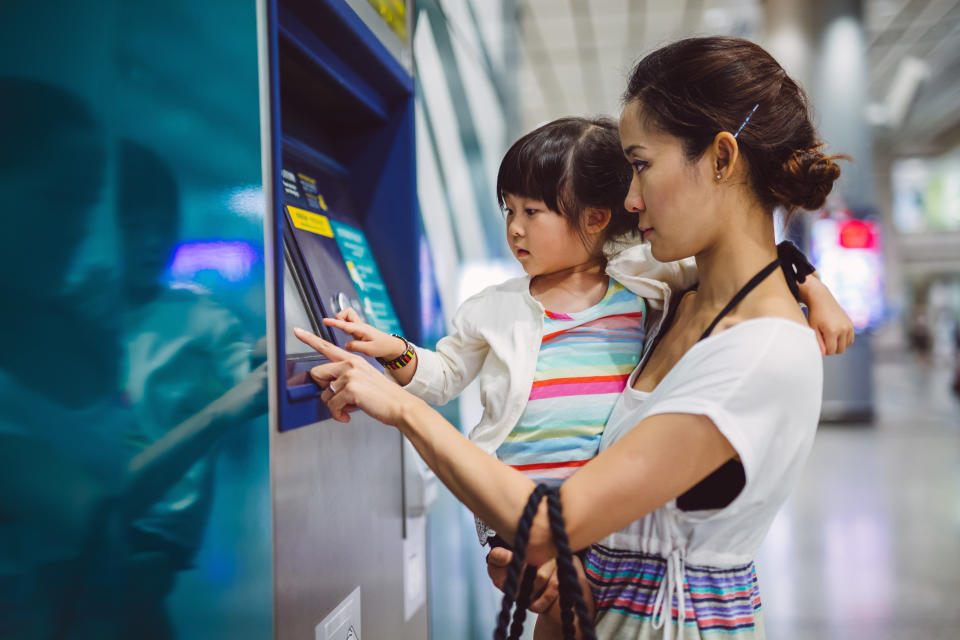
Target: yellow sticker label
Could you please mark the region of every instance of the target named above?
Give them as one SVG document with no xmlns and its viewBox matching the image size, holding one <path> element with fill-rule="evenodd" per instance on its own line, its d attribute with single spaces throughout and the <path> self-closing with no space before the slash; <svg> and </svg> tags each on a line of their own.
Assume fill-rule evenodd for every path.
<svg viewBox="0 0 960 640">
<path fill-rule="evenodd" d="M 317 193 L 317 197 L 319 205 L 324 211 L 328 210 L 328 206 L 325 201 L 322 195 L 322 194 Z"/>
<path fill-rule="evenodd" d="M 330 238 L 334 237 L 333 231 L 328 218 L 323 215 L 310 212 L 293 206 L 287 205 L 287 209 L 293 224 L 296 228 Z"/>
</svg>

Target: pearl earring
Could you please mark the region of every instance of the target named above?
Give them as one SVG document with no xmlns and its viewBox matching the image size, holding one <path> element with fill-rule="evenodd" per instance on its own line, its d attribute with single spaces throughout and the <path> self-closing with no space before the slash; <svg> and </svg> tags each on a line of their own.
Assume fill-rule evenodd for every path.
<svg viewBox="0 0 960 640">
<path fill-rule="evenodd" d="M 722 180 L 722 173 L 717 173 L 716 175 L 716 179 L 719 181 Z"/>
</svg>

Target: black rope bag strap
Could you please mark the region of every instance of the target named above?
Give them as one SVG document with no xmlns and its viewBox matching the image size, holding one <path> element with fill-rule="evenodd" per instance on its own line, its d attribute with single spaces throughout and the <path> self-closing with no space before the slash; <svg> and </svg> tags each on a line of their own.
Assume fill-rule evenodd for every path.
<svg viewBox="0 0 960 640">
<path fill-rule="evenodd" d="M 494 640 L 507 640 L 507 628 L 510 621 L 510 612 L 517 594 L 517 585 L 524 562 L 531 526 L 541 500 L 548 490 L 547 485 L 539 484 L 531 494 L 519 520 L 514 542 L 513 556 L 509 565 L 504 589 L 504 594 L 496 628 L 494 632 Z M 518 639 L 526 616 L 526 606 L 518 606 L 515 612 L 510 636 L 511 640 Z M 522 600 L 527 601 L 536 571 L 531 566 L 524 577 L 524 585 L 527 589 L 527 593 Z"/>
<path fill-rule="evenodd" d="M 548 500 L 548 512 L 552 536 L 558 552 L 557 563 L 559 586 L 559 596 L 564 639 L 574 640 L 576 633 L 575 613 L 584 640 L 596 640 L 592 618 L 589 614 L 581 591 L 564 522 L 558 488 L 539 483 L 532 493 L 518 523 L 514 544 L 514 550 L 504 586 L 504 595 L 494 636 L 494 640 L 518 640 L 522 632 L 536 571 L 536 567 L 527 567 L 520 588 L 520 595 L 516 597 L 518 580 L 523 567 L 531 526 L 541 500 L 545 494 Z M 514 600 L 518 606 L 514 613 L 509 637 L 507 631 Z"/>
<path fill-rule="evenodd" d="M 597 640 L 592 618 L 587 609 L 580 586 L 565 526 L 558 487 L 554 487 L 547 493 L 549 519 L 553 540 L 558 553 L 557 558 L 559 585 L 559 596 L 564 638 L 573 640 L 576 636 L 574 612 L 579 623 L 583 640 Z"/>
</svg>

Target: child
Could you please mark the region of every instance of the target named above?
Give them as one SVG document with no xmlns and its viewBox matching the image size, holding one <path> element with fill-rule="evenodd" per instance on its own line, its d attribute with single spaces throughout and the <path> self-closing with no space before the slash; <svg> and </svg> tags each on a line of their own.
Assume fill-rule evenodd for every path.
<svg viewBox="0 0 960 640">
<path fill-rule="evenodd" d="M 345 348 L 378 358 L 392 377 L 407 390 L 433 404 L 443 404 L 455 397 L 478 375 L 484 411 L 481 421 L 469 433 L 471 441 L 536 481 L 558 485 L 596 455 L 605 423 L 639 358 L 648 326 L 660 318 L 671 289 L 683 291 L 698 280 L 693 259 L 666 264 L 655 261 L 647 244 L 638 244 L 637 216 L 626 211 L 623 204 L 633 171 L 623 158 L 616 124 L 606 119 L 563 118 L 545 125 L 517 140 L 501 162 L 497 183 L 498 200 L 506 216 L 507 244 L 528 275 L 487 288 L 464 302 L 452 319 L 453 332 L 439 341 L 435 352 L 411 345 L 402 337 L 388 335 L 362 322 L 351 308 L 324 322 L 355 337 Z M 477 521 L 482 544 L 495 534 Z M 491 546 L 505 546 L 500 540 L 490 540 Z"/>
</svg>

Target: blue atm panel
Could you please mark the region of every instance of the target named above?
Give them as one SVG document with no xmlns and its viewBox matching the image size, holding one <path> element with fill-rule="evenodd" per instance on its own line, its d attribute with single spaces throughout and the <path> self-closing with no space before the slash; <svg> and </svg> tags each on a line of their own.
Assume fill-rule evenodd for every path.
<svg viewBox="0 0 960 640">
<path fill-rule="evenodd" d="M 285 268 L 296 288 L 285 287 L 285 294 L 294 293 L 305 313 L 299 319 L 310 322 L 305 328 L 342 347 L 352 338 L 339 330 L 326 327 L 322 322 L 322 317 L 332 317 L 348 306 L 357 311 L 362 319 L 387 332 L 399 334 L 402 330 L 363 230 L 356 225 L 359 217 L 342 176 L 328 174 L 317 165 L 300 159 L 294 154 L 285 154 L 282 173 Z M 323 405 L 317 403 L 320 391 L 308 376 L 308 370 L 323 360 L 311 349 L 302 347 L 293 336 L 291 317 L 286 317 L 285 322 L 291 330 L 286 332 L 287 352 L 285 365 L 287 416 L 283 429 L 321 421 L 330 417 Z M 292 305 L 286 300 L 285 311 Z"/>
<path fill-rule="evenodd" d="M 357 637 L 421 640 L 427 636 L 426 584 L 415 578 L 426 574 L 422 514 L 415 528 L 407 511 L 405 459 L 400 433 L 357 411 L 346 424 L 331 420 L 307 371 L 324 360 L 293 337 L 292 326 L 310 328 L 342 347 L 350 338 L 324 328 L 322 321 L 351 306 L 373 324 L 417 342 L 421 337 L 419 251 L 421 236 L 416 196 L 413 79 L 389 47 L 410 47 L 388 29 L 373 28 L 383 21 L 366 0 L 259 0 L 264 187 L 268 205 L 264 228 L 268 249 L 272 392 L 270 446 L 271 487 L 274 541 L 275 631 L 276 640 L 326 636 L 330 628 L 355 629 Z"/>
<path fill-rule="evenodd" d="M 416 204 L 412 77 L 345 1 L 268 3 L 271 26 L 270 88 L 271 92 L 270 161 L 276 256 L 283 256 L 284 269 L 277 269 L 275 287 L 284 296 L 296 291 L 298 301 L 276 301 L 277 353 L 284 361 L 277 385 L 279 429 L 283 431 L 329 419 L 330 415 L 319 401 L 320 390 L 308 379 L 307 370 L 323 361 L 320 356 L 291 343 L 292 329 L 287 314 L 308 320 L 314 332 L 341 346 L 351 338 L 338 331 L 325 328 L 321 321 L 350 305 L 369 322 L 383 330 L 419 340 L 419 276 L 416 257 L 420 235 Z"/>
</svg>

